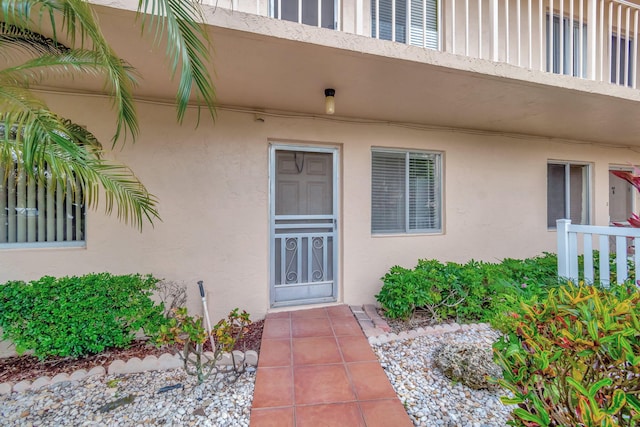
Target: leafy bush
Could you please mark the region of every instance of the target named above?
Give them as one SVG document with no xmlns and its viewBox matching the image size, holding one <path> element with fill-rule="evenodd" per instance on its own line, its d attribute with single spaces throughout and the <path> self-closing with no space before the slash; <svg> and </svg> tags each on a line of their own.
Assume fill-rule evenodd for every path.
<svg viewBox="0 0 640 427">
<path fill-rule="evenodd" d="M 610 289 L 581 285 L 566 285 L 550 291 L 548 297 L 541 302 L 522 305 L 522 316 L 515 315 L 517 322 L 512 332 L 494 344 L 495 360 L 503 369 L 504 379 L 499 382 L 511 392 L 513 397 L 503 399 L 503 403 L 519 405 L 513 412 L 514 419 L 509 424 L 516 426 L 632 426 L 640 424 L 640 290 L 634 285 L 613 285 Z"/>
<path fill-rule="evenodd" d="M 609 253 L 609 283 L 617 283 L 617 265 L 616 252 Z M 599 251 L 593 251 L 594 280 L 598 285 L 600 274 L 600 255 Z M 635 283 L 635 263 L 632 257 L 627 257 L 627 270 L 628 276 L 627 281 Z M 583 270 L 584 272 L 584 256 L 580 255 L 578 259 L 578 265 L 579 279 L 584 280 Z"/>
<path fill-rule="evenodd" d="M 30 282 L 12 281 L 0 286 L 0 326 L 3 330 L 3 339 L 10 339 L 15 343 L 17 352 L 32 350 L 40 359 L 50 356 L 79 356 L 100 352 L 109 347 L 126 347 L 131 343 L 136 332 L 142 327 L 147 333 L 155 332 L 165 320 L 162 306 L 155 305 L 150 297 L 158 280 L 150 275 L 130 275 L 116 276 L 106 273 L 74 277 L 55 278 L 48 276 Z"/>
<path fill-rule="evenodd" d="M 420 260 L 413 270 L 395 266 L 382 278 L 384 283 L 380 292 L 376 297 L 389 317 L 407 319 L 418 310 L 426 311 L 436 321 L 454 318 L 461 321 L 487 321 L 496 318 L 500 313 L 516 308 L 518 298 L 544 295 L 549 286 L 557 284 L 557 257 L 551 253 L 541 256 L 524 260 L 506 259 L 499 264 L 471 261 L 464 265 L 450 262 L 442 263 L 436 260 Z"/>
<path fill-rule="evenodd" d="M 247 311 L 240 312 L 237 308 L 231 311 L 226 319 L 222 319 L 214 326 L 213 330 L 209 332 L 204 328 L 202 318 L 189 316 L 186 308 L 181 307 L 172 309 L 173 314 L 167 325 L 161 326 L 154 338 L 157 345 L 178 344 L 183 346 L 182 351 L 178 353 L 183 362 L 183 368 L 187 374 L 196 376 L 200 385 L 213 374 L 223 373 L 230 373 L 219 369 L 217 362 L 222 358 L 223 353 L 232 351 L 237 341 L 241 339 L 247 328 L 251 323 Z M 207 354 L 204 349 L 206 341 L 214 337 L 216 344 L 213 349 L 213 354 Z M 237 366 L 235 359 L 232 355 L 234 379 L 244 370 L 244 365 Z"/>
</svg>

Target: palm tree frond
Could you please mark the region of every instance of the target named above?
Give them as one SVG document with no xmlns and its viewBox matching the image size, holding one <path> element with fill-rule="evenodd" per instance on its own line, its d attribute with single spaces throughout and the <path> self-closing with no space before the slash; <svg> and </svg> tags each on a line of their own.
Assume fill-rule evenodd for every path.
<svg viewBox="0 0 640 427">
<path fill-rule="evenodd" d="M 0 105 L 5 112 L 0 117 L 0 164 L 4 166 L 4 178 L 8 176 L 9 168 L 23 170 L 29 176 L 42 180 L 46 179 L 48 174 L 54 177 L 58 185 L 66 186 L 77 179 L 81 182 L 87 204 L 96 208 L 98 200 L 98 188 L 95 184 L 100 183 L 105 192 L 106 212 L 110 214 L 116 204 L 118 217 L 126 223 L 131 223 L 141 229 L 144 218 L 153 223 L 153 218 L 158 218 L 157 201 L 126 166 L 111 163 L 104 160 L 102 148 L 96 137 L 84 128 L 51 112 L 41 100 L 30 97 L 31 93 L 24 88 L 1 86 L 0 91 Z"/>
<path fill-rule="evenodd" d="M 48 23 L 54 31 L 52 40 L 57 43 L 59 38 L 57 34 L 58 28 L 65 34 L 70 46 L 77 47 L 81 49 L 86 46 L 91 50 L 95 51 L 99 58 L 98 62 L 104 66 L 105 74 L 105 88 L 111 96 L 116 114 L 116 130 L 112 141 L 114 145 L 122 137 L 126 138 L 129 132 L 135 141 L 139 131 L 133 99 L 133 87 L 135 83 L 131 80 L 129 72 L 103 36 L 94 11 L 89 3 L 84 0 L 2 0 L 1 4 L 4 21 L 8 24 L 24 30 L 39 32 L 41 26 L 30 20 L 32 12 L 40 17 L 41 22 L 47 17 Z M 32 10 L 37 7 L 37 11 Z"/>
<path fill-rule="evenodd" d="M 14 50 L 21 53 L 25 53 L 29 55 L 56 54 L 60 54 L 69 50 L 68 47 L 56 41 L 41 34 L 4 22 L 0 22 L 0 45 L 2 48 L 0 51 L 5 58 L 8 58 L 8 49 Z"/>
<path fill-rule="evenodd" d="M 212 117 L 215 118 L 215 89 L 206 67 L 210 60 L 209 49 L 210 43 L 208 35 L 202 23 L 204 19 L 198 3 L 192 0 L 139 0 L 138 11 L 141 16 L 143 31 L 147 22 L 151 25 L 151 29 L 155 31 L 155 41 L 157 45 L 166 33 L 167 47 L 167 57 L 169 58 L 172 77 L 179 73 L 179 84 L 176 96 L 178 121 L 182 124 L 193 90 L 194 83 L 197 90 L 196 96 L 204 102 Z"/>
<path fill-rule="evenodd" d="M 64 52 L 40 55 L 19 65 L 0 70 L 0 84 L 27 87 L 33 83 L 38 83 L 45 79 L 53 76 L 73 78 L 78 73 L 94 76 L 101 76 L 108 71 L 108 65 L 101 63 L 103 56 L 91 50 L 70 49 Z M 121 60 L 123 68 L 128 75 L 127 77 L 131 82 L 136 83 L 134 68 Z"/>
</svg>

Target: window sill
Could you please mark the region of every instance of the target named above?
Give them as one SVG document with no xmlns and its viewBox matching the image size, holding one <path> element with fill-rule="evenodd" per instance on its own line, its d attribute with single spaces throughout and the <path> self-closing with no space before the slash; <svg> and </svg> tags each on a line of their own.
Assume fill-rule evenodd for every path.
<svg viewBox="0 0 640 427">
<path fill-rule="evenodd" d="M 377 238 L 400 237 L 412 237 L 437 236 L 446 234 L 441 230 L 436 230 L 438 231 L 428 232 L 424 231 L 420 232 L 402 233 L 389 233 L 371 234 L 371 238 Z"/>
<path fill-rule="evenodd" d="M 86 241 L 76 241 L 72 242 L 38 242 L 16 243 L 4 243 L 0 244 L 0 250 L 13 250 L 36 249 L 86 249 Z"/>
</svg>

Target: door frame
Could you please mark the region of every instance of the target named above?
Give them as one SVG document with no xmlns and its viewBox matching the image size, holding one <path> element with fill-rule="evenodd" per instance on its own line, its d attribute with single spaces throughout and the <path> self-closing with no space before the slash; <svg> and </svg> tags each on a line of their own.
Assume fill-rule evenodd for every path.
<svg viewBox="0 0 640 427">
<path fill-rule="evenodd" d="M 611 171 L 620 171 L 633 172 L 634 168 L 633 166 L 625 166 L 610 164 L 608 167 L 608 195 L 607 204 L 608 210 L 607 215 L 610 226 L 613 223 L 611 219 L 611 205 L 610 201 L 611 181 Z M 627 219 L 633 213 L 637 213 L 637 193 L 634 188 L 631 184 L 624 182 L 629 186 L 630 190 L 630 200 L 631 204 L 629 212 L 627 212 Z"/>
<path fill-rule="evenodd" d="M 341 254 L 340 250 L 341 234 L 339 230 L 340 218 L 340 191 L 339 146 L 310 145 L 278 142 L 269 142 L 269 148 L 269 235 L 269 303 L 271 308 L 276 307 L 302 305 L 329 302 L 335 302 L 339 300 L 340 258 Z M 332 206 L 334 219 L 333 258 L 333 284 L 332 297 L 314 299 L 313 301 L 302 300 L 279 303 L 275 303 L 275 215 L 275 209 L 276 173 L 277 169 L 276 160 L 276 151 L 283 151 L 319 153 L 332 154 L 333 178 L 332 186 L 333 195 Z"/>
</svg>

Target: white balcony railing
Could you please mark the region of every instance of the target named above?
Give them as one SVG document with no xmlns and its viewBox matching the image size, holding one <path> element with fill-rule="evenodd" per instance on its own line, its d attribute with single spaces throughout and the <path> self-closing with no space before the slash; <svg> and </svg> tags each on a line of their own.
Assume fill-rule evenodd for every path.
<svg viewBox="0 0 640 427">
<path fill-rule="evenodd" d="M 445 0 L 441 10 L 443 23 L 441 36 L 444 40 L 442 50 L 458 54 L 504 62 L 527 68 L 635 87 L 637 83 L 638 46 L 637 42 L 638 24 L 640 5 L 620 0 Z"/>
<path fill-rule="evenodd" d="M 640 229 L 636 228 L 594 226 L 572 224 L 569 219 L 559 219 L 557 223 L 558 265 L 558 276 L 577 282 L 581 278 L 588 283 L 599 282 L 604 285 L 608 285 L 611 279 L 610 262 L 610 254 L 615 253 L 615 282 L 620 283 L 627 281 L 630 276 L 629 264 L 634 267 L 633 276 L 637 281 L 640 275 Z M 583 263 L 583 271 L 579 271 L 579 253 L 584 254 Z M 596 249 L 599 254 L 598 266 L 594 265 L 594 256 Z M 613 253 L 610 249 L 612 238 L 615 242 Z M 599 272 L 599 276 L 594 278 L 596 267 Z"/>
<path fill-rule="evenodd" d="M 219 6 L 280 19 L 434 49 L 455 54 L 507 63 L 526 68 L 607 82 L 636 88 L 638 83 L 638 29 L 640 5 L 626 0 L 250 0 L 203 0 Z"/>
</svg>

